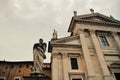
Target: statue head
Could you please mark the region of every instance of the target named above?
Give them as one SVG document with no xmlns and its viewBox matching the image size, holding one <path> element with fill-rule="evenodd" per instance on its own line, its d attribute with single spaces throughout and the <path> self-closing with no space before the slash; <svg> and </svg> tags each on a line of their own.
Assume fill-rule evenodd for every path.
<svg viewBox="0 0 120 80">
<path fill-rule="evenodd" d="M 43 39 L 39 39 L 39 43 L 43 43 Z"/>
</svg>

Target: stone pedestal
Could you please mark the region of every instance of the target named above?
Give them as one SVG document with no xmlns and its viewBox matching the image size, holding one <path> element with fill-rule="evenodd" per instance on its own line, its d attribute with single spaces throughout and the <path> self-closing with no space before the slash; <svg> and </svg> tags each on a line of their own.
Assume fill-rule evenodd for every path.
<svg viewBox="0 0 120 80">
<path fill-rule="evenodd" d="M 48 77 L 41 73 L 31 73 L 30 76 L 26 76 L 22 77 L 25 79 L 23 80 L 50 80 Z"/>
</svg>

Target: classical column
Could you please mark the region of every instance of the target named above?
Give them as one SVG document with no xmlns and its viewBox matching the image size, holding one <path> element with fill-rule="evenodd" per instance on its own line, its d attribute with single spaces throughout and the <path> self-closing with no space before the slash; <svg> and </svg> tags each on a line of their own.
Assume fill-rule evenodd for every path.
<svg viewBox="0 0 120 80">
<path fill-rule="evenodd" d="M 93 68 L 91 59 L 88 47 L 88 45 L 87 45 L 84 33 L 84 30 L 80 29 L 79 30 L 79 34 L 82 47 L 83 54 L 84 58 L 87 71 L 88 76 L 88 80 L 90 80 L 90 76 L 91 77 L 95 75 Z M 91 80 L 92 80 L 92 79 L 91 78 Z"/>
<path fill-rule="evenodd" d="M 112 32 L 112 34 L 117 44 L 119 50 L 120 52 L 120 39 L 117 33 L 118 32 Z"/>
<path fill-rule="evenodd" d="M 58 72 L 57 70 L 58 74 L 58 80 L 63 80 L 63 67 L 62 54 L 60 53 L 58 53 L 57 57 L 58 61 L 57 66 L 58 64 Z"/>
<path fill-rule="evenodd" d="M 58 80 L 59 76 L 58 78 L 58 63 L 57 54 L 56 53 L 52 53 L 51 57 L 52 55 L 52 80 Z"/>
<path fill-rule="evenodd" d="M 68 73 L 69 65 L 68 67 L 69 63 L 68 65 L 69 61 L 68 63 L 69 60 L 68 59 L 68 54 L 66 53 L 62 53 L 63 66 L 63 80 L 69 80 Z"/>
<path fill-rule="evenodd" d="M 102 70 L 103 76 L 104 74 L 105 78 L 104 76 L 105 80 L 110 80 L 108 79 L 113 80 L 110 78 L 106 78 L 106 76 L 109 76 L 110 74 L 109 69 L 108 71 L 107 65 L 104 58 L 104 54 L 102 52 L 100 48 L 100 44 L 97 37 L 95 33 L 95 30 L 90 30 L 90 34 L 92 39 L 95 50 L 97 55 L 100 66 Z M 99 66 L 99 65 L 98 64 L 98 66 Z"/>
</svg>

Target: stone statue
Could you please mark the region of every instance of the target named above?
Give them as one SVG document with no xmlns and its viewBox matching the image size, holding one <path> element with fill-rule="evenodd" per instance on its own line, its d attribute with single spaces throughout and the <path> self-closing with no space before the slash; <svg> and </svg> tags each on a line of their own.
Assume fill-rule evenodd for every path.
<svg viewBox="0 0 120 80">
<path fill-rule="evenodd" d="M 33 51 L 34 65 L 34 71 L 32 72 L 41 73 L 43 72 L 43 59 L 47 58 L 46 57 L 45 54 L 44 54 L 46 50 L 46 45 L 47 47 L 46 43 L 43 42 L 43 39 L 39 39 L 39 43 L 35 43 L 33 47 Z"/>
</svg>

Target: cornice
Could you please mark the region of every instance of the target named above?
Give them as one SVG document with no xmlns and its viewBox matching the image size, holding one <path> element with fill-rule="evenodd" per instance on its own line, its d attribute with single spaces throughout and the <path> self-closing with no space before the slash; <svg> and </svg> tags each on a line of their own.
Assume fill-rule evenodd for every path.
<svg viewBox="0 0 120 80">
<path fill-rule="evenodd" d="M 105 22 L 95 21 L 83 19 L 75 19 L 76 22 L 87 23 L 95 24 L 108 25 L 119 27 L 118 26 L 120 27 L 120 24 L 118 23 Z"/>
<path fill-rule="evenodd" d="M 79 39 L 79 35 L 73 35 L 75 36 L 70 36 L 62 38 L 60 38 L 56 40 L 50 42 L 51 44 L 58 43 L 64 43 L 72 40 Z"/>
<path fill-rule="evenodd" d="M 81 45 L 69 44 L 65 44 L 57 43 L 55 44 L 51 44 L 52 47 L 65 47 L 63 48 L 68 47 L 71 48 L 69 47 L 76 48 L 81 48 Z"/>
</svg>

